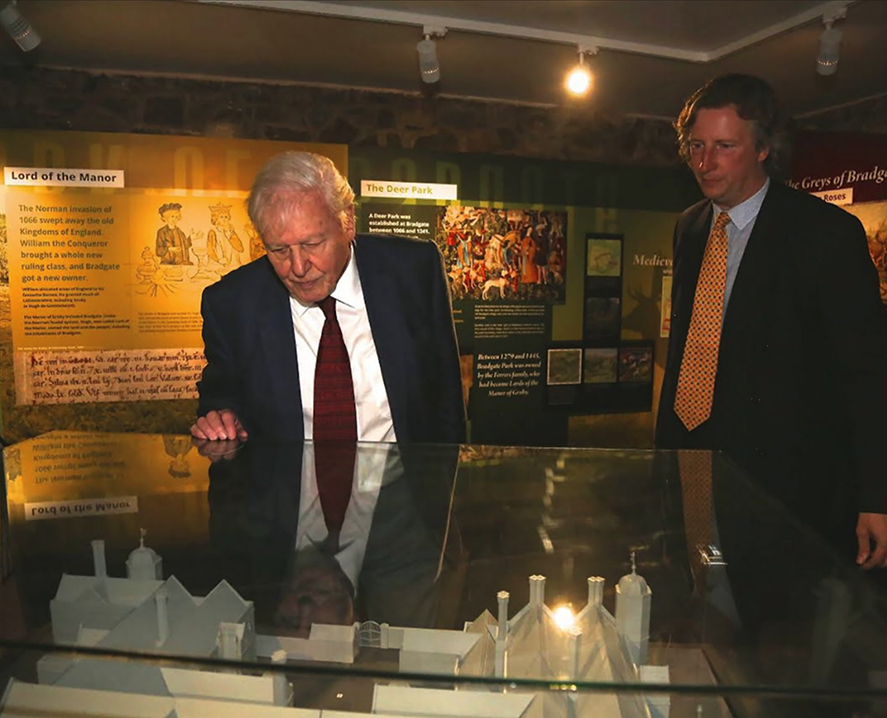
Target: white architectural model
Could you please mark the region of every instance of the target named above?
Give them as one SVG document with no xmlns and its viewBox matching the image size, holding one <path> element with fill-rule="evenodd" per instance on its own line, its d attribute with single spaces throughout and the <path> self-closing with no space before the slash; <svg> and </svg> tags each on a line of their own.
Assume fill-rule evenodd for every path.
<svg viewBox="0 0 887 718">
<path fill-rule="evenodd" d="M 172 655 L 215 657 L 253 662 L 260 656 L 278 664 L 293 660 L 353 662 L 359 645 L 398 650 L 401 672 L 410 673 L 628 683 L 668 683 L 668 667 L 644 666 L 649 629 L 651 591 L 634 569 L 617 584 L 616 617 L 602 606 L 603 578 L 588 578 L 588 604 L 568 621 L 544 604 L 545 577 L 530 576 L 530 602 L 508 620 L 509 593 L 498 593 L 498 618 L 486 611 L 461 631 L 393 627 L 371 623 L 351 626 L 313 625 L 308 639 L 255 635 L 253 603 L 242 599 L 224 580 L 206 598 L 193 598 L 174 577 L 162 581 L 160 556 L 144 545 L 144 531 L 139 546 L 129 556 L 126 579 L 107 577 L 103 541 L 92 542 L 96 576 L 63 576 L 51 609 L 54 642 Z M 70 714 L 73 705 L 81 716 L 214 716 L 241 715 L 295 718 L 330 716 L 358 718 L 369 714 L 291 708 L 292 690 L 282 673 L 243 676 L 229 668 L 215 672 L 165 667 L 154 663 L 47 655 L 38 661 L 38 685 L 11 680 L 0 701 L 0 716 L 48 718 Z M 373 715 L 515 717 L 668 718 L 668 695 L 649 701 L 638 694 L 593 692 L 501 692 L 480 684 L 460 684 L 456 690 L 380 684 L 374 687 Z"/>
<path fill-rule="evenodd" d="M 140 530 L 140 547 L 131 552 L 127 562 L 127 576 L 131 579 L 162 579 L 163 574 L 162 569 L 162 560 L 153 550 L 145 546 L 144 542 L 146 531 L 143 529 Z M 99 542 L 93 541 L 94 546 Z"/>
<path fill-rule="evenodd" d="M 632 572 L 621 579 L 616 587 L 616 618 L 619 632 L 626 640 L 632 662 L 636 665 L 643 665 L 646 661 L 649 638 L 650 607 L 652 593 L 643 578 L 637 575 L 636 570 L 635 555 L 632 551 L 631 560 Z"/>
<path fill-rule="evenodd" d="M 632 572 L 617 585 L 617 614 L 615 619 L 602 604 L 604 581 L 600 576 L 588 578 L 588 604 L 575 616 L 568 610 L 552 611 L 544 602 L 545 577 L 530 576 L 530 602 L 508 620 L 509 593 L 498 593 L 498 619 L 486 611 L 462 632 L 381 626 L 380 648 L 400 648 L 400 670 L 411 673 L 427 672 L 520 679 L 550 679 L 562 681 L 619 683 L 668 683 L 667 667 L 638 666 L 646 659 L 651 593 L 644 580 L 632 568 Z M 569 697 L 573 705 L 565 714 L 563 695 L 553 692 L 521 695 L 533 701 L 518 712 L 510 713 L 502 702 L 503 715 L 531 717 L 571 715 L 601 718 L 627 718 L 635 716 L 668 716 L 669 705 L 667 695 L 648 700 L 636 694 L 574 693 Z M 391 706 L 401 700 L 409 715 L 447 715 L 451 713 L 428 712 L 410 700 L 413 688 L 377 686 L 374 712 L 405 714 Z M 477 704 L 477 712 L 454 708 L 452 715 L 500 715 L 489 706 L 505 696 L 491 693 Z M 460 691 L 486 690 L 482 685 L 460 686 Z M 439 695 L 427 699 L 438 706 L 449 699 Z"/>
</svg>

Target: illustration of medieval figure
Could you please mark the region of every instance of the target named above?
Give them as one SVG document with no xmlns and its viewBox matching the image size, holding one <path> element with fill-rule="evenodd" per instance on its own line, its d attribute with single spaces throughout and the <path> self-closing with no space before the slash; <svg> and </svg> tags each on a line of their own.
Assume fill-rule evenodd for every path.
<svg viewBox="0 0 887 718">
<path fill-rule="evenodd" d="M 459 266 L 454 266 L 448 274 L 451 281 L 451 295 L 453 299 L 461 299 L 466 295 L 467 289 L 464 278 L 463 269 Z"/>
<path fill-rule="evenodd" d="M 515 264 L 517 259 L 515 255 L 516 248 L 520 243 L 520 235 L 519 231 L 511 229 L 504 236 L 502 242 L 502 260 L 504 265 L 509 266 Z"/>
<path fill-rule="evenodd" d="M 444 257 L 454 298 L 485 301 L 509 300 L 514 301 L 546 300 L 551 301 L 563 300 L 565 284 L 566 244 L 564 233 L 566 218 L 564 213 L 531 210 L 465 207 L 451 204 L 437 215 L 435 239 Z"/>
<path fill-rule="evenodd" d="M 536 252 L 534 258 L 538 273 L 538 281 L 543 284 L 548 284 L 548 270 L 550 247 L 549 235 L 550 227 L 548 223 L 547 216 L 543 213 L 535 229 L 534 235 L 536 242 Z"/>
<path fill-rule="evenodd" d="M 486 218 L 486 234 L 491 235 L 505 235 L 509 229 L 508 222 L 505 215 L 505 210 L 491 209 Z"/>
<path fill-rule="evenodd" d="M 249 223 L 243 227 L 248 238 L 250 260 L 253 261 L 265 255 L 266 253 L 264 245 L 259 235 L 251 223 Z"/>
<path fill-rule="evenodd" d="M 221 265 L 227 269 L 233 269 L 241 264 L 239 255 L 243 250 L 243 244 L 238 236 L 231 220 L 231 205 L 219 204 L 209 206 L 212 227 L 207 234 L 207 254 L 209 259 Z"/>
<path fill-rule="evenodd" d="M 501 234 L 493 234 L 490 239 L 487 249 L 486 260 L 489 269 L 502 269 L 504 265 L 503 242 L 504 238 Z"/>
<path fill-rule="evenodd" d="M 487 254 L 487 248 L 489 241 L 484 235 L 479 227 L 473 230 L 474 233 L 471 239 L 471 255 L 473 264 L 484 264 Z"/>
<path fill-rule="evenodd" d="M 192 242 L 191 236 L 184 233 L 178 226 L 182 216 L 182 205 L 178 203 L 165 203 L 158 210 L 164 226 L 157 230 L 156 245 L 156 254 L 160 259 L 161 264 L 170 265 L 189 265 L 193 264 L 190 253 Z"/>
<path fill-rule="evenodd" d="M 456 237 L 458 242 L 457 253 L 457 257 L 458 265 L 463 268 L 468 268 L 471 263 L 471 250 L 472 252 L 470 237 L 460 226 L 456 231 Z"/>
<path fill-rule="evenodd" d="M 563 270 L 564 272 L 564 262 L 562 250 L 560 248 L 556 248 L 551 251 L 548 268 L 550 280 L 554 285 L 562 285 L 564 282 Z"/>
<path fill-rule="evenodd" d="M 534 284 L 539 282 L 539 271 L 536 262 L 537 245 L 533 236 L 533 231 L 532 227 L 528 227 L 520 245 L 521 263 L 521 271 L 522 269 L 521 282 L 524 284 Z"/>
</svg>

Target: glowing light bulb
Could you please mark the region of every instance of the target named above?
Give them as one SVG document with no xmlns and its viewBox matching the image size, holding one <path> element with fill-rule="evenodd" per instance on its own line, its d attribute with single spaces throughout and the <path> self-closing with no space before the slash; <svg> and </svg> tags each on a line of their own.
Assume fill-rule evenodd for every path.
<svg viewBox="0 0 887 718">
<path fill-rule="evenodd" d="M 576 619 L 576 617 L 570 606 L 566 605 L 562 605 L 553 611 L 553 618 L 557 626 L 563 630 L 567 630 L 574 626 Z"/>
<path fill-rule="evenodd" d="M 592 79 L 590 71 L 581 61 L 580 64 L 573 68 L 566 78 L 566 86 L 569 92 L 577 96 L 581 96 L 587 94 L 592 84 Z"/>
</svg>

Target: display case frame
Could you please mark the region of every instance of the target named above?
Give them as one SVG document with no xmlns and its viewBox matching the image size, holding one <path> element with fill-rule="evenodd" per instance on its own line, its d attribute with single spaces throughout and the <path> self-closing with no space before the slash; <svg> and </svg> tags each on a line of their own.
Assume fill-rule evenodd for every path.
<svg viewBox="0 0 887 718">
<path fill-rule="evenodd" d="M 83 714 L 105 715 L 124 692 L 117 715 L 131 715 L 141 681 L 147 688 L 138 705 L 148 714 L 235 710 L 250 701 L 250 715 L 310 715 L 456 715 L 697 716 L 877 715 L 887 703 L 887 605 L 876 582 L 824 542 L 720 454 L 713 454 L 707 538 L 701 544 L 694 535 L 686 478 L 682 480 L 677 452 L 625 450 L 361 444 L 350 518 L 364 526 L 339 543 L 332 584 L 323 573 L 322 539 L 308 527 L 318 518 L 316 487 L 311 491 L 311 443 L 197 446 L 186 436 L 55 432 L 4 449 L 7 520 L 0 546 L 8 570 L 2 582 L 7 628 L 0 632 L 0 665 L 6 715 L 60 715 L 75 702 Z M 572 628 L 558 625 L 555 612 L 567 604 L 579 618 Z M 300 591 L 312 588 L 312 621 L 298 622 L 308 601 Z M 206 619 L 198 613 L 212 603 L 219 608 Z"/>
</svg>

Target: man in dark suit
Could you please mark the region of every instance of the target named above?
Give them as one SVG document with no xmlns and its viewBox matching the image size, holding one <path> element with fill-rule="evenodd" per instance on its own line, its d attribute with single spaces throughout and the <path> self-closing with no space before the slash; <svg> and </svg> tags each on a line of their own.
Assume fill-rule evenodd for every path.
<svg viewBox="0 0 887 718">
<path fill-rule="evenodd" d="M 772 178 L 784 150 L 782 124 L 773 90 L 761 79 L 745 75 L 726 75 L 708 82 L 689 99 L 676 123 L 683 154 L 707 198 L 682 213 L 675 230 L 671 336 L 657 422 L 656 443 L 659 448 L 721 450 L 812 527 L 836 543 L 855 550 L 857 563 L 866 569 L 885 565 L 887 558 L 887 488 L 883 444 L 887 431 L 887 316 L 880 301 L 877 278 L 860 221 L 839 208 L 789 188 Z M 691 428 L 676 409 L 682 390 L 692 394 L 694 386 L 680 388 L 682 364 L 706 343 L 689 341 L 699 280 L 718 216 L 726 211 L 726 268 L 718 314 L 719 344 L 713 342 L 716 372 L 709 414 Z"/>
<path fill-rule="evenodd" d="M 315 369 L 324 319 L 319 303 L 332 297 L 351 367 L 358 441 L 459 443 L 465 440 L 465 418 L 459 362 L 448 289 L 440 252 L 432 242 L 384 236 L 355 235 L 354 192 L 329 159 L 314 154 L 290 152 L 271 159 L 256 177 L 248 202 L 250 218 L 262 238 L 267 255 L 231 273 L 204 292 L 202 307 L 206 367 L 200 380 L 198 418 L 191 431 L 198 440 L 269 439 L 313 439 Z"/>
</svg>

